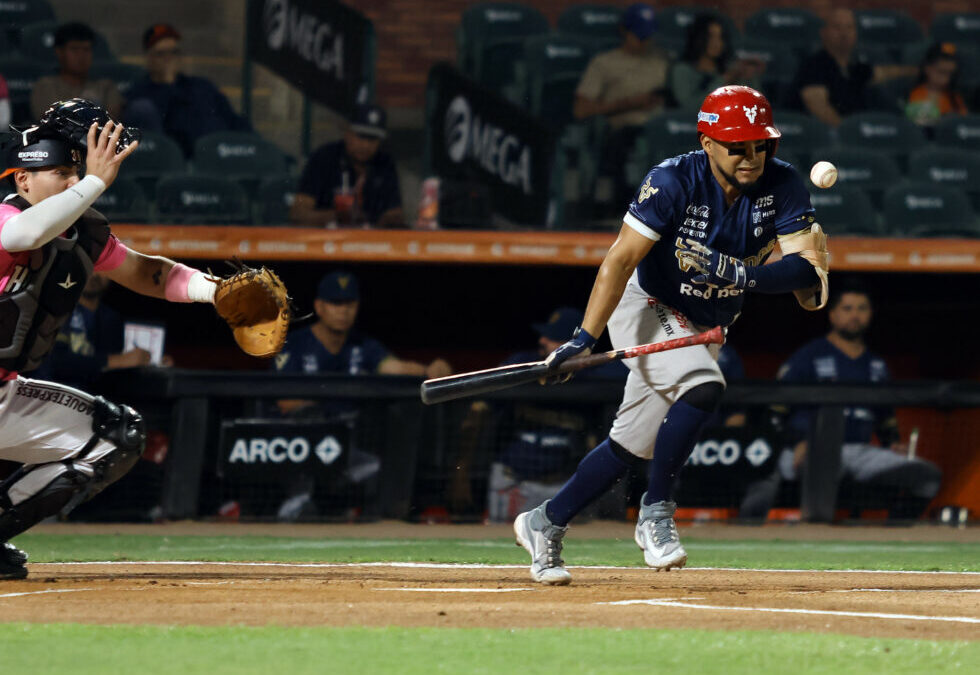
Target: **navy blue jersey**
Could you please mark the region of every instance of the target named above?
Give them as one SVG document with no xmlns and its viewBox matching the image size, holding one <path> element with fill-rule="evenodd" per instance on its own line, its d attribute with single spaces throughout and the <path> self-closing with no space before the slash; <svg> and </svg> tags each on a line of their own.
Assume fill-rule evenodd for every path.
<svg viewBox="0 0 980 675">
<path fill-rule="evenodd" d="M 853 360 L 824 337 L 812 341 L 794 353 L 779 370 L 778 379 L 785 382 L 803 383 L 822 382 L 851 383 L 880 383 L 889 381 L 890 376 L 884 360 L 868 351 Z M 846 407 L 845 412 L 845 443 L 868 443 L 878 426 L 894 416 L 893 409 L 885 407 L 868 408 L 862 407 Z M 800 432 L 807 431 L 812 408 L 796 410 L 791 419 L 791 425 Z"/>
<path fill-rule="evenodd" d="M 731 206 L 727 206 L 722 188 L 712 174 L 705 151 L 696 151 L 666 160 L 651 170 L 631 203 L 623 221 L 642 235 L 657 242 L 637 267 L 639 283 L 645 292 L 684 314 L 692 321 L 703 326 L 729 325 L 737 318 L 743 303 L 743 292 L 694 283 L 691 278 L 700 273 L 678 259 L 677 252 L 697 242 L 745 261 L 747 265 L 762 265 L 773 251 L 778 237 L 809 229 L 814 220 L 809 194 L 801 178 L 792 166 L 775 158 L 767 162 L 763 174 L 752 191 L 741 194 Z"/>
<path fill-rule="evenodd" d="M 284 350 L 274 358 L 275 369 L 281 372 L 302 373 L 344 373 L 352 375 L 375 374 L 381 362 L 391 355 L 389 351 L 377 340 L 356 334 L 349 335 L 340 352 L 335 355 L 327 350 L 314 334 L 311 326 L 290 334 Z"/>
</svg>

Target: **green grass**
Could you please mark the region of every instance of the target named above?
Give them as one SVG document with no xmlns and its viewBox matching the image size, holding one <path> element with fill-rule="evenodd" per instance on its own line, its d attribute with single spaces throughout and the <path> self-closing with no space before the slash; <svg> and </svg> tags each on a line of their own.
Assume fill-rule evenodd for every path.
<svg viewBox="0 0 980 675">
<path fill-rule="evenodd" d="M 253 536 L 233 537 L 121 535 L 55 535 L 42 533 L 19 536 L 14 542 L 29 551 L 32 562 L 159 560 L 322 562 L 412 561 L 417 562 L 510 564 L 527 564 L 526 553 L 510 540 L 341 539 L 289 538 Z M 708 540 L 683 536 L 690 556 L 689 565 L 700 567 L 727 567 L 781 569 L 852 569 L 980 571 L 980 543 L 843 542 L 755 541 Z M 576 540 L 572 534 L 566 541 L 565 558 L 569 565 L 643 566 L 640 552 L 632 540 Z"/>
<path fill-rule="evenodd" d="M 0 624 L 0 641 L 4 673 L 136 673 L 235 674 L 260 672 L 299 675 L 307 673 L 488 673 L 554 674 L 559 673 L 696 673 L 700 674 L 763 673 L 891 674 L 900 673 L 975 673 L 980 666 L 980 643 L 877 639 L 824 634 L 771 633 L 755 631 L 549 629 L 516 630 L 409 628 L 359 628 L 92 626 L 61 624 L 17 624 Z"/>
</svg>

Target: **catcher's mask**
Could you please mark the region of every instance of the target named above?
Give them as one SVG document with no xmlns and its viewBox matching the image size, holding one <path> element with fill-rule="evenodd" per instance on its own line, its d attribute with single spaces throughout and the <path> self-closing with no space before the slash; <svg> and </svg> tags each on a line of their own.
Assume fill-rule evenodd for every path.
<svg viewBox="0 0 980 675">
<path fill-rule="evenodd" d="M 74 98 L 52 104 L 41 116 L 36 126 L 39 134 L 57 136 L 68 142 L 71 146 L 84 152 L 87 147 L 87 133 L 93 122 L 98 124 L 98 134 L 102 131 L 107 122 L 115 122 L 104 107 L 86 99 Z M 133 127 L 125 127 L 120 135 L 116 153 L 122 152 L 127 146 L 141 138 L 140 129 Z"/>
</svg>

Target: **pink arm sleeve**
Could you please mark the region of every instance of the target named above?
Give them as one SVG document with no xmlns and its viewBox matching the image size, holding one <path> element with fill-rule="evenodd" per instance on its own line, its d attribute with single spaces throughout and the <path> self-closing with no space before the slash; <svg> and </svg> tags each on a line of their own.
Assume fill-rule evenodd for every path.
<svg viewBox="0 0 980 675">
<path fill-rule="evenodd" d="M 12 205 L 4 203 L 5 204 L 0 204 L 0 231 L 6 222 L 12 217 L 22 212 Z M 0 246 L 0 250 L 4 250 L 1 244 Z"/>
<path fill-rule="evenodd" d="M 110 271 L 119 267 L 124 261 L 129 250 L 115 235 L 110 234 L 108 241 L 94 267 L 95 271 Z"/>
</svg>

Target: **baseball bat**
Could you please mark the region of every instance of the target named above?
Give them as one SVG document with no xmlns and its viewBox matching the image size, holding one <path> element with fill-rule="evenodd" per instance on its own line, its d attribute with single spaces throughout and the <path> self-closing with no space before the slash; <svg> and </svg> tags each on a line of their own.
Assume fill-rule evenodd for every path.
<svg viewBox="0 0 980 675">
<path fill-rule="evenodd" d="M 595 354 L 577 356 L 569 359 L 552 370 L 542 361 L 517 364 L 426 380 L 421 386 L 421 398 L 424 403 L 433 404 L 503 389 L 538 380 L 545 376 L 573 372 L 614 361 L 696 345 L 719 344 L 724 343 L 724 335 L 721 327 L 717 326 L 709 330 L 695 335 Z"/>
</svg>

